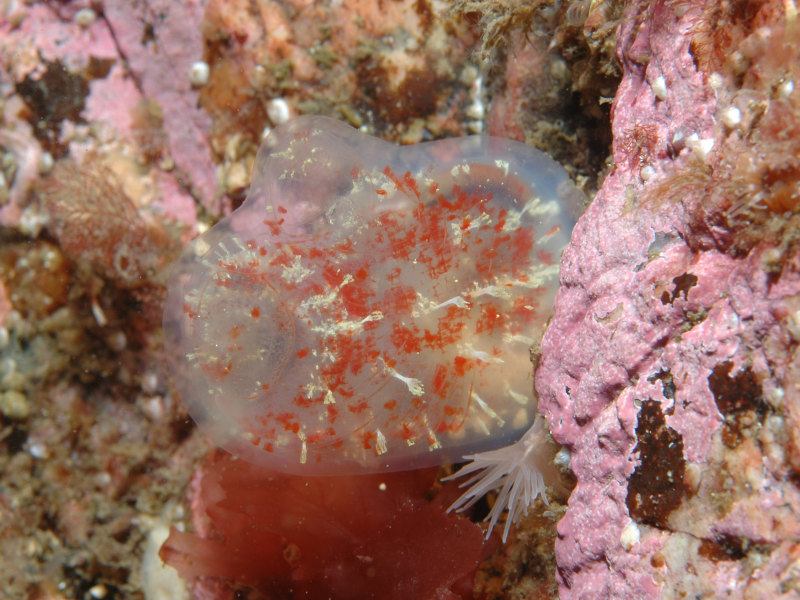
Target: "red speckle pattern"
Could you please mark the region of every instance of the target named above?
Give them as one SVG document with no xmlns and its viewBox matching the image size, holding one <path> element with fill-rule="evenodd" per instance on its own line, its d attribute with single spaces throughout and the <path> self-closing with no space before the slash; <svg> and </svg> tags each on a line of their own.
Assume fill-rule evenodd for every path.
<svg viewBox="0 0 800 600">
<path fill-rule="evenodd" d="M 303 117 L 273 131 L 259 153 L 249 197 L 237 211 L 196 240 L 174 270 L 165 316 L 166 345 L 173 362 L 174 383 L 194 417 L 220 445 L 250 461 L 287 472 L 329 474 L 414 468 L 509 443 L 530 425 L 535 411 L 529 350 L 548 316 L 557 284 L 557 258 L 566 243 L 580 201 L 560 167 L 539 152 L 520 144 L 495 138 L 460 138 L 401 148 L 364 135 L 328 118 Z"/>
</svg>

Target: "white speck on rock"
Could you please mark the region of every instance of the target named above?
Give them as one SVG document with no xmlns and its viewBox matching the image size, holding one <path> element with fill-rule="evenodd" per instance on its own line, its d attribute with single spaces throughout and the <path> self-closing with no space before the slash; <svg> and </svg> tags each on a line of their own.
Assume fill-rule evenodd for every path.
<svg viewBox="0 0 800 600">
<path fill-rule="evenodd" d="M 640 537 L 640 530 L 637 524 L 632 519 L 622 531 L 620 535 L 620 542 L 623 548 L 627 551 L 631 550 L 635 545 L 639 543 Z"/>
<path fill-rule="evenodd" d="M 201 87 L 207 84 L 209 79 L 210 71 L 209 65 L 203 61 L 197 61 L 191 67 L 189 73 L 189 80 L 193 87 Z"/>
<path fill-rule="evenodd" d="M 291 116 L 289 106 L 285 99 L 281 98 L 276 98 L 271 100 L 267 104 L 267 113 L 270 120 L 274 125 L 279 125 L 288 121 Z"/>
</svg>

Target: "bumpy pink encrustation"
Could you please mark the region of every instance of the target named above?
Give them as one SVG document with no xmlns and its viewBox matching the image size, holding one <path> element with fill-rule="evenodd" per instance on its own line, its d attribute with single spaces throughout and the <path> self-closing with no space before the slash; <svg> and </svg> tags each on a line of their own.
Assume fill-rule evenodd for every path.
<svg viewBox="0 0 800 600">
<path fill-rule="evenodd" d="M 649 599 L 678 597 L 785 598 L 797 596 L 798 538 L 800 534 L 800 491 L 796 485 L 797 427 L 800 403 L 797 368 L 800 313 L 800 256 L 766 240 L 745 254 L 732 252 L 714 240 L 730 234 L 723 220 L 697 225 L 698 206 L 713 209 L 711 184 L 686 183 L 689 176 L 725 170 L 725 149 L 739 147 L 742 165 L 758 155 L 750 131 L 716 121 L 737 99 L 740 87 L 698 69 L 697 35 L 715 14 L 702 2 L 687 2 L 678 10 L 668 2 L 631 5 L 619 31 L 618 52 L 626 71 L 613 105 L 614 169 L 577 225 L 564 255 L 555 313 L 542 342 L 542 358 L 535 380 L 541 408 L 556 440 L 568 448 L 577 482 L 557 531 L 556 553 L 561 600 Z M 760 39 L 783 35 L 783 5 L 775 2 L 751 35 Z M 777 102 L 766 111 L 788 110 Z"/>
</svg>

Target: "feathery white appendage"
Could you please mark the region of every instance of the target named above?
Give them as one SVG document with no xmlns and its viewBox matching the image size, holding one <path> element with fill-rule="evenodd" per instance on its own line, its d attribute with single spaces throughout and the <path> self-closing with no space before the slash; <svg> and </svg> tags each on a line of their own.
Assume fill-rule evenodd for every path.
<svg viewBox="0 0 800 600">
<path fill-rule="evenodd" d="M 473 474 L 468 480 L 460 484 L 460 488 L 469 487 L 448 509 L 460 512 L 470 507 L 480 498 L 491 490 L 499 489 L 495 503 L 485 521 L 490 521 L 486 536 L 487 540 L 504 509 L 508 509 L 509 513 L 505 525 L 502 538 L 505 544 L 512 523 L 527 512 L 538 496 L 542 496 L 544 502 L 549 506 L 542 474 L 537 467 L 535 457 L 535 450 L 545 443 L 547 431 L 544 418 L 537 415 L 533 425 L 518 442 L 503 448 L 467 456 L 463 458 L 473 461 L 443 480 L 450 480 Z"/>
</svg>

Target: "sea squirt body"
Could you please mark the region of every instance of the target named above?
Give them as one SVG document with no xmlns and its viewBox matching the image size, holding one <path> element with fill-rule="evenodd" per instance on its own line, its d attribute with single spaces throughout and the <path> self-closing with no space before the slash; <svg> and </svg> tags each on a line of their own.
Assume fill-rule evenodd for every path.
<svg viewBox="0 0 800 600">
<path fill-rule="evenodd" d="M 401 147 L 367 136 L 337 121 L 322 117 L 301 117 L 273 130 L 257 154 L 251 189 L 242 206 L 198 238 L 187 249 L 172 273 L 164 318 L 165 343 L 175 387 L 199 426 L 220 446 L 248 461 L 293 474 L 340 474 L 399 470 L 427 466 L 514 442 L 531 424 L 535 415 L 529 347 L 549 316 L 557 285 L 558 261 L 583 202 L 561 167 L 545 155 L 523 144 L 493 137 L 465 137 Z"/>
</svg>

